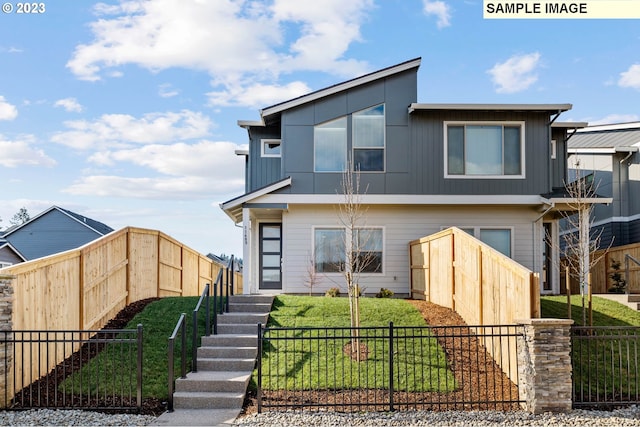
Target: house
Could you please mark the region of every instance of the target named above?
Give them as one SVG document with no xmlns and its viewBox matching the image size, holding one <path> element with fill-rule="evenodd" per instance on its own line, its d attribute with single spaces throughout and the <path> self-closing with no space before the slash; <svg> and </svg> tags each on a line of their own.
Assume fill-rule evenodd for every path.
<svg viewBox="0 0 640 427">
<path fill-rule="evenodd" d="M 262 109 L 259 120 L 237 122 L 249 135 L 249 148 L 237 152 L 246 162 L 246 192 L 220 206 L 234 222 L 243 226 L 244 292 L 257 293 L 308 293 L 309 272 L 314 272 L 314 293 L 345 284 L 341 273 L 350 241 L 367 236 L 367 250 L 375 261 L 362 276 L 360 286 L 372 294 L 384 286 L 399 296 L 409 295 L 408 242 L 452 226 L 462 228 L 542 276 L 541 290 L 546 293 L 559 293 L 559 273 L 552 266 L 558 258 L 557 246 L 545 239 L 546 232 L 558 240 L 558 212 L 566 207 L 567 196 L 560 192 L 566 177 L 566 137 L 578 124 L 558 122 L 558 116 L 571 108 L 570 104 L 435 104 L 417 103 L 417 74 L 421 61 L 420 57 Z M 337 220 L 337 208 L 345 199 L 340 192 L 342 176 L 351 158 L 360 174 L 361 202 L 366 208 L 366 224 L 352 238 L 345 238 L 346 228 Z"/>
<path fill-rule="evenodd" d="M 568 143 L 569 165 L 569 179 L 579 174 L 593 182 L 598 194 L 612 199 L 612 204 L 595 206 L 592 226 L 600 233 L 600 246 L 604 247 L 625 245 L 640 242 L 640 180 L 640 157 L 638 153 L 640 145 L 640 122 L 583 127 L 570 135 Z"/>
<path fill-rule="evenodd" d="M 5 266 L 42 257 L 75 248 L 81 246 L 113 231 L 112 228 L 102 223 L 57 206 L 52 206 L 24 223 L 10 228 L 0 237 L 0 256 L 13 253 L 13 259 L 7 259 Z M 5 259 L 0 257 L 0 261 Z"/>
</svg>

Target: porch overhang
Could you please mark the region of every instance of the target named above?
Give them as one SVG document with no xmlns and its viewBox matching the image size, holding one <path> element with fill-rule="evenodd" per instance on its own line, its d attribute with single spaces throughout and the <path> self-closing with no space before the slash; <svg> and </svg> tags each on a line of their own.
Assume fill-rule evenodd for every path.
<svg viewBox="0 0 640 427">
<path fill-rule="evenodd" d="M 227 201 L 220 204 L 220 208 L 237 224 L 243 221 L 243 208 L 252 206 L 258 209 L 286 209 L 283 203 L 274 204 L 272 203 L 258 203 L 252 202 L 257 199 L 273 192 L 291 185 L 292 180 L 290 176 L 286 178 L 269 185 Z"/>
</svg>

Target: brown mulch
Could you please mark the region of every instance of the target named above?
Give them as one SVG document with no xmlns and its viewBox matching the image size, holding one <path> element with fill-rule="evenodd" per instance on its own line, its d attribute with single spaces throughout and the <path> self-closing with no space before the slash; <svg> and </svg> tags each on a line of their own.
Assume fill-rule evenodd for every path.
<svg viewBox="0 0 640 427">
<path fill-rule="evenodd" d="M 463 336 L 469 334 L 469 329 L 463 319 L 454 311 L 429 302 L 417 300 L 407 300 L 419 310 L 429 326 L 449 326 L 458 328 L 434 328 L 433 331 L 446 354 L 448 366 L 452 371 L 459 387 L 455 391 L 448 393 L 425 392 L 417 393 L 394 392 L 395 409 L 455 410 L 480 410 L 484 409 L 503 410 L 519 410 L 518 404 L 506 402 L 519 399 L 517 385 L 510 381 L 476 338 Z M 283 391 L 263 391 L 263 399 L 268 400 L 270 405 L 279 405 L 283 408 L 293 408 L 309 404 L 313 408 L 331 410 L 330 404 L 336 405 L 332 409 L 340 411 L 383 411 L 388 409 L 388 390 L 351 390 L 315 391 L 294 392 Z M 257 412 L 257 400 L 254 391 L 248 391 L 241 415 L 248 415 Z M 370 404 L 349 406 L 359 402 L 368 402 Z"/>
<path fill-rule="evenodd" d="M 92 343 L 91 345 L 85 344 L 71 356 L 68 357 L 54 368 L 48 374 L 17 393 L 13 400 L 11 409 L 46 407 L 66 408 L 71 407 L 87 407 L 96 408 L 125 407 L 135 409 L 136 405 L 135 392 L 133 398 L 105 396 L 103 397 L 71 396 L 56 391 L 57 385 L 62 383 L 66 378 L 79 369 L 102 350 L 105 345 Z M 124 329 L 131 319 L 140 312 L 150 303 L 160 298 L 149 298 L 132 303 L 125 307 L 111 320 L 101 330 Z M 148 415 L 159 415 L 166 410 L 166 405 L 157 398 L 143 398 L 142 403 L 141 414 Z"/>
</svg>

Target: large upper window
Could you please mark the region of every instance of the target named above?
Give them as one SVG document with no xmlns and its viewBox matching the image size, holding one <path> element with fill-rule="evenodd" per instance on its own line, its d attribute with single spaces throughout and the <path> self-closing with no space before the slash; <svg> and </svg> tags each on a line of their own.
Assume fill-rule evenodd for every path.
<svg viewBox="0 0 640 427">
<path fill-rule="evenodd" d="M 354 166 L 357 170 L 364 171 L 384 171 L 385 131 L 385 114 L 384 105 L 378 105 L 378 106 L 357 112 L 352 115 L 352 126 L 353 158 Z"/>
<path fill-rule="evenodd" d="M 315 126 L 314 131 L 314 170 L 317 172 L 340 172 L 344 171 L 346 164 L 347 140 L 347 117 L 341 117 L 341 118 L 320 124 Z"/>
<path fill-rule="evenodd" d="M 352 256 L 352 271 L 363 273 L 382 273 L 383 257 L 383 228 L 359 228 L 353 231 L 352 241 L 346 241 L 346 228 L 315 228 L 314 233 L 314 262 L 316 272 L 325 273 L 337 273 L 344 272 L 347 264 L 347 254 L 349 250 Z"/>
<path fill-rule="evenodd" d="M 445 150 L 446 154 L 446 173 L 447 177 L 524 177 L 524 124 L 520 122 L 499 124 L 468 124 L 447 122 L 445 126 L 446 136 Z"/>
<path fill-rule="evenodd" d="M 347 154 L 351 149 L 354 169 L 365 172 L 385 171 L 385 108 L 382 104 L 314 126 L 314 172 L 343 172 L 346 167 L 348 158 Z M 351 140 L 348 139 L 348 127 L 351 127 Z"/>
</svg>

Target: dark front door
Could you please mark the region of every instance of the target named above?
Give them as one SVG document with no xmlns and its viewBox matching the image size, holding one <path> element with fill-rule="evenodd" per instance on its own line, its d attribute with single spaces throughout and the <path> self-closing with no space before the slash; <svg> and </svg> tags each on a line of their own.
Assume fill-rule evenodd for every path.
<svg viewBox="0 0 640 427">
<path fill-rule="evenodd" d="M 281 269 L 282 251 L 282 225 L 279 223 L 265 223 L 260 225 L 260 280 L 259 289 L 282 289 Z"/>
</svg>

